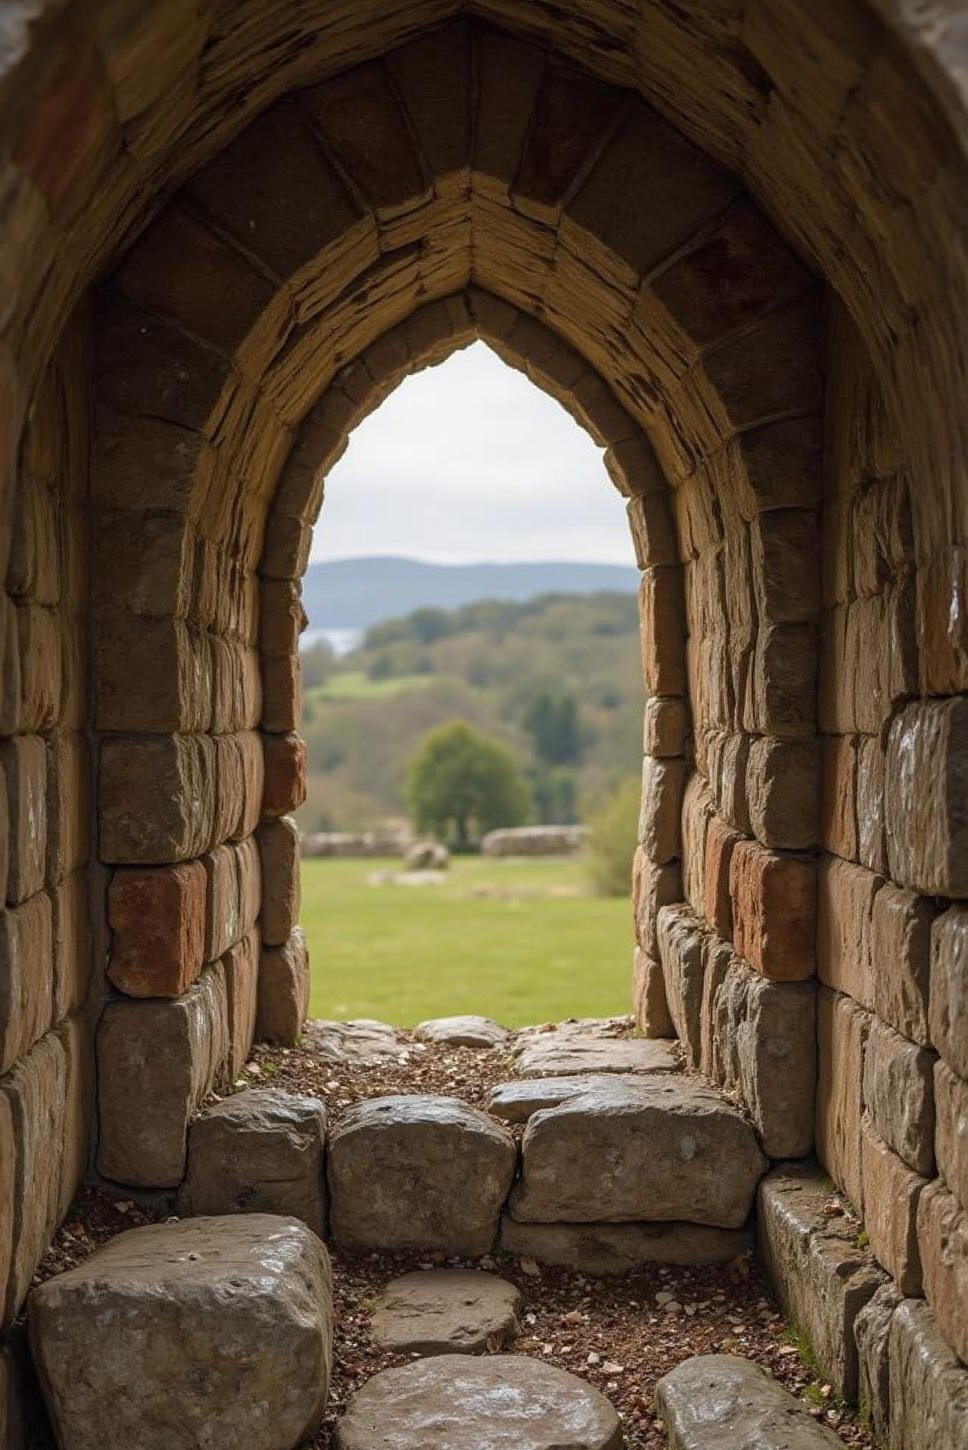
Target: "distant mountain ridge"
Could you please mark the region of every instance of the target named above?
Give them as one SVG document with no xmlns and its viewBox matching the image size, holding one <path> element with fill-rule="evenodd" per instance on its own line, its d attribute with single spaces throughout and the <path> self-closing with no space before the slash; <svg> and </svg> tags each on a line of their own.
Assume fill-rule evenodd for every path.
<svg viewBox="0 0 968 1450">
<path fill-rule="evenodd" d="M 638 586 L 639 574 L 633 566 L 547 561 L 502 564 L 492 563 L 440 565 L 402 557 L 372 556 L 310 564 L 303 581 L 303 602 L 309 621 L 309 630 L 364 630 L 374 624 L 426 607 L 449 609 L 490 598 L 520 602 L 548 593 L 588 594 L 603 591 L 631 592 Z"/>
</svg>

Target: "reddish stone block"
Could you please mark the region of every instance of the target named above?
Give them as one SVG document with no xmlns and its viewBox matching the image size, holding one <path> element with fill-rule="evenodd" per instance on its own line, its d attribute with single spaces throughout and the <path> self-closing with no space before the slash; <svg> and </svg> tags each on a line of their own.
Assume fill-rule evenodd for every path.
<svg viewBox="0 0 968 1450">
<path fill-rule="evenodd" d="M 722 938 L 731 942 L 733 935 L 732 901 L 730 894 L 730 869 L 734 848 L 744 839 L 736 832 L 731 830 L 719 816 L 714 815 L 709 819 L 705 843 L 705 891 L 704 914 L 706 920 Z"/>
<path fill-rule="evenodd" d="M 769 850 L 752 841 L 742 840 L 734 845 L 730 866 L 730 896 L 733 924 L 733 939 L 736 949 L 754 968 L 774 981 L 804 981 L 815 973 L 816 872 L 814 863 L 802 857 L 783 855 Z"/>
<path fill-rule="evenodd" d="M 108 920 L 113 933 L 108 974 L 116 987 L 128 995 L 138 997 L 177 997 L 184 993 L 203 969 L 206 928 L 206 870 L 199 860 L 180 865 L 150 869 L 122 869 L 115 872 L 108 891 Z"/>
<path fill-rule="evenodd" d="M 306 798 L 307 755 L 305 742 L 295 732 L 284 735 L 267 735 L 263 736 L 264 758 L 264 777 L 262 811 L 264 817 L 273 818 L 288 814 L 298 808 Z"/>
</svg>

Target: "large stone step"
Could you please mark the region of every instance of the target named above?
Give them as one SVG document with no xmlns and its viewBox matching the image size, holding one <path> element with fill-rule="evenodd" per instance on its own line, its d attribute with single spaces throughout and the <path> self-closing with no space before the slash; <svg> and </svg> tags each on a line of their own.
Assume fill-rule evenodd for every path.
<svg viewBox="0 0 968 1450">
<path fill-rule="evenodd" d="M 793 1396 L 755 1363 L 737 1356 L 711 1355 L 689 1358 L 660 1380 L 656 1387 L 656 1401 L 667 1429 L 669 1450 L 757 1450 L 843 1450 L 843 1443 L 831 1430 L 816 1421 L 805 1404 Z"/>
<path fill-rule="evenodd" d="M 521 1179 L 511 1194 L 510 1213 L 519 1222 L 560 1223 L 685 1221 L 738 1230 L 747 1219 L 758 1181 L 769 1165 L 758 1147 L 753 1129 L 741 1114 L 700 1081 L 683 1077 L 642 1078 L 640 1082 L 600 1085 L 531 1116 L 523 1138 Z"/>
<path fill-rule="evenodd" d="M 594 1019 L 560 1024 L 553 1029 L 522 1032 L 514 1048 L 515 1072 L 524 1078 L 592 1074 L 678 1072 L 682 1067 L 670 1043 L 629 1036 L 627 1025 L 622 1019 Z"/>
<path fill-rule="evenodd" d="M 446 1355 L 384 1371 L 372 1378 L 354 1398 L 335 1429 L 334 1450 L 499 1450 L 621 1450 L 623 1439 L 617 1412 L 600 1393 L 567 1371 L 524 1356 L 500 1355 L 476 1359 L 461 1355 Z"/>
<path fill-rule="evenodd" d="M 430 1269 L 408 1273 L 392 1281 L 378 1298 L 370 1326 L 375 1343 L 392 1352 L 427 1356 L 451 1353 L 477 1353 L 506 1345 L 519 1334 L 519 1314 L 523 1300 L 518 1288 L 493 1274 L 467 1270 Z"/>
</svg>

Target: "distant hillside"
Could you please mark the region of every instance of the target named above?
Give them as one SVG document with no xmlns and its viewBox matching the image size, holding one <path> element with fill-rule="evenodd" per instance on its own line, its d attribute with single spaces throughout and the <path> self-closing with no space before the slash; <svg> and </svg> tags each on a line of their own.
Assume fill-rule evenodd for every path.
<svg viewBox="0 0 968 1450">
<path fill-rule="evenodd" d="M 364 630 L 375 624 L 425 607 L 453 609 L 484 598 L 524 602 L 542 594 L 582 595 L 604 591 L 631 592 L 637 587 L 639 576 L 635 567 L 561 562 L 531 562 L 504 564 L 437 565 L 399 557 L 364 557 L 314 564 L 307 569 L 303 584 L 303 600 L 311 630 Z"/>
</svg>

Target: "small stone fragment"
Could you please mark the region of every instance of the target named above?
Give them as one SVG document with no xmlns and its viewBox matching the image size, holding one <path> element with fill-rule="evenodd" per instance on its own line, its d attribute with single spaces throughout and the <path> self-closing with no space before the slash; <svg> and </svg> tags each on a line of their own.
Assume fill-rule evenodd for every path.
<svg viewBox="0 0 968 1450">
<path fill-rule="evenodd" d="M 421 1023 L 415 1029 L 416 1036 L 421 1039 L 453 1046 L 465 1046 L 475 1048 L 491 1048 L 503 1045 L 509 1035 L 505 1029 L 488 1017 L 474 1015 L 464 1015 L 432 1019 Z"/>
<path fill-rule="evenodd" d="M 505 1345 L 517 1335 L 522 1296 L 515 1286 L 493 1275 L 474 1271 L 431 1270 L 409 1273 L 391 1282 L 379 1299 L 371 1324 L 374 1340 L 385 1350 L 429 1356 L 452 1353 L 470 1354 Z"/>
</svg>

